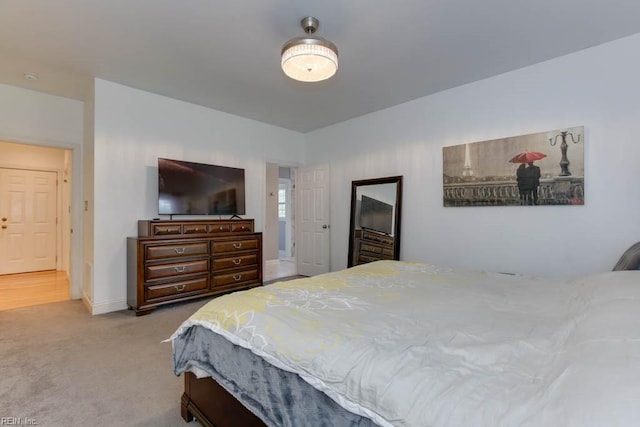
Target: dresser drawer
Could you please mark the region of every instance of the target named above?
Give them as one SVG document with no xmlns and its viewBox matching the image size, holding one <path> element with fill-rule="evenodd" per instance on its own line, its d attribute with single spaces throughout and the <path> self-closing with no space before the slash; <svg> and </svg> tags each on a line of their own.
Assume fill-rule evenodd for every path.
<svg viewBox="0 0 640 427">
<path fill-rule="evenodd" d="M 383 252 L 383 247 L 370 244 L 369 244 L 362 242 L 360 248 L 360 250 L 364 252 L 368 252 L 381 255 Z"/>
<path fill-rule="evenodd" d="M 358 258 L 358 264 L 361 264 L 373 262 L 381 260 L 381 258 L 379 257 L 373 256 L 369 256 L 365 254 L 361 253 Z"/>
<path fill-rule="evenodd" d="M 223 269 L 243 267 L 245 266 L 257 264 L 257 252 L 252 254 L 240 255 L 234 257 L 230 257 L 218 258 L 213 260 L 213 270 L 216 271 Z"/>
<path fill-rule="evenodd" d="M 365 241 L 377 242 L 378 243 L 389 246 L 393 246 L 394 242 L 394 237 L 371 232 L 364 230 L 361 239 Z"/>
<path fill-rule="evenodd" d="M 195 294 L 208 291 L 209 285 L 208 275 L 200 278 L 195 279 L 164 284 L 146 286 L 145 293 L 145 299 L 150 302 L 155 300 L 159 300 L 170 297 L 181 296 L 185 296 L 188 294 Z"/>
<path fill-rule="evenodd" d="M 208 232 L 209 230 L 210 225 L 205 223 L 186 223 L 188 224 L 183 224 L 182 229 L 183 234 L 204 234 Z"/>
<path fill-rule="evenodd" d="M 221 241 L 212 241 L 212 252 L 214 255 L 217 254 L 249 250 L 254 250 L 259 247 L 259 243 L 258 238 L 248 238 L 244 239 L 237 239 Z"/>
<path fill-rule="evenodd" d="M 145 268 L 145 276 L 146 280 L 153 280 L 176 276 L 200 273 L 205 273 L 209 271 L 209 262 L 208 258 L 203 260 L 197 260 L 188 262 L 154 265 L 147 265 Z"/>
<path fill-rule="evenodd" d="M 171 225 L 163 224 L 152 224 L 151 229 L 151 235 L 154 236 L 178 235 L 182 234 L 182 225 L 180 224 Z"/>
<path fill-rule="evenodd" d="M 167 236 L 179 234 L 182 234 L 182 227 L 180 224 L 172 225 L 166 225 L 154 224 L 151 228 L 151 234 L 154 236 Z"/>
<path fill-rule="evenodd" d="M 207 256 L 209 252 L 208 249 L 208 241 L 202 241 L 200 242 L 192 242 L 177 244 L 149 245 L 145 246 L 146 254 L 146 260 L 154 260 L 181 257 L 202 256 Z"/>
<path fill-rule="evenodd" d="M 383 258 L 386 259 L 393 259 L 394 253 L 393 249 L 388 248 L 384 248 L 382 252 Z"/>
<path fill-rule="evenodd" d="M 217 222 L 219 223 L 211 224 L 211 225 L 209 229 L 209 233 L 212 234 L 223 233 L 227 233 L 231 231 L 231 224 L 228 222 Z"/>
<path fill-rule="evenodd" d="M 253 226 L 252 228 L 253 223 L 250 221 L 232 221 L 231 223 L 230 221 L 231 232 L 253 232 Z"/>
<path fill-rule="evenodd" d="M 258 270 L 255 268 L 251 269 L 247 269 L 225 274 L 214 274 L 213 279 L 213 287 L 230 285 L 233 284 L 237 284 L 258 279 Z"/>
</svg>

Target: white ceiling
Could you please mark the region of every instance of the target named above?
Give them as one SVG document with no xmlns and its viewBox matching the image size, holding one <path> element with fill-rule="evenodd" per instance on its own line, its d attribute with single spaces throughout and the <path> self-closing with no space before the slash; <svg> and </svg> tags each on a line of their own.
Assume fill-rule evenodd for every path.
<svg viewBox="0 0 640 427">
<path fill-rule="evenodd" d="M 640 1 L 636 0 L 328 0 L 319 1 L 253 0 L 230 1 L 208 0 L 0 0 L 0 82 L 84 100 L 90 88 L 92 76 L 294 130 L 306 132 L 430 94 L 640 32 Z M 321 20 L 317 34 L 337 44 L 341 68 L 331 80 L 317 83 L 298 83 L 287 78 L 279 68 L 280 47 L 289 39 L 303 34 L 298 22 L 308 14 Z M 34 82 L 23 79 L 23 72 L 35 72 L 41 78 Z"/>
</svg>

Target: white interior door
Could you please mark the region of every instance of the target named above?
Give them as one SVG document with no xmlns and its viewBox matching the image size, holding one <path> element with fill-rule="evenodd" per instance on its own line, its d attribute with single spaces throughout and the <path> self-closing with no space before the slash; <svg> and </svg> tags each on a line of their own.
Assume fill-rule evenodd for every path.
<svg viewBox="0 0 640 427">
<path fill-rule="evenodd" d="M 330 194 L 329 190 L 330 184 L 329 165 L 320 165 L 307 168 L 298 168 L 296 192 L 298 196 L 297 211 L 296 239 L 297 255 L 296 255 L 298 274 L 308 276 L 312 276 L 325 273 L 330 271 Z"/>
<path fill-rule="evenodd" d="M 57 172 L 0 168 L 0 274 L 10 274 L 35 271 L 52 270 L 56 268 L 56 246 L 57 178 Z"/>
</svg>

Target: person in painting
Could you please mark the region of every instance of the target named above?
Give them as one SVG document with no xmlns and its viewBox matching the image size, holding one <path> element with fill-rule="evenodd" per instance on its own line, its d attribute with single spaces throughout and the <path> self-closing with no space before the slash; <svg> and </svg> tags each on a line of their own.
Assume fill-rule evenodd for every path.
<svg viewBox="0 0 640 427">
<path fill-rule="evenodd" d="M 518 191 L 519 191 L 520 203 L 522 205 L 526 205 L 528 201 L 531 191 L 528 184 L 529 184 L 526 175 L 526 163 L 521 163 L 516 172 Z"/>
<path fill-rule="evenodd" d="M 540 168 L 534 165 L 533 162 L 529 162 L 526 171 L 526 175 L 528 178 L 530 190 L 530 199 L 529 204 L 538 205 L 538 188 L 540 185 L 540 176 L 541 178 Z"/>
<path fill-rule="evenodd" d="M 520 199 L 520 205 L 538 205 L 538 188 L 540 185 L 540 176 L 541 178 L 540 168 L 534 165 L 533 162 L 521 163 L 516 172 L 516 177 Z"/>
</svg>

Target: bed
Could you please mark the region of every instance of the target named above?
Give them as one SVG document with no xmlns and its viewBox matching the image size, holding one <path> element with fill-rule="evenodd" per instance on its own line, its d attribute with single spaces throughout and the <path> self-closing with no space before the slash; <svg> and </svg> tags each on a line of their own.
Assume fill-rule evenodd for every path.
<svg viewBox="0 0 640 427">
<path fill-rule="evenodd" d="M 562 426 L 640 425 L 640 272 L 633 271 L 639 260 L 629 258 L 615 271 L 569 279 L 546 279 L 396 261 L 379 261 L 324 275 L 269 285 L 216 298 L 188 318 L 172 336 L 174 372 L 185 376 L 185 391 L 182 398 L 182 415 L 187 422 L 195 418 L 205 426 L 499 426 L 503 425 Z"/>
</svg>

